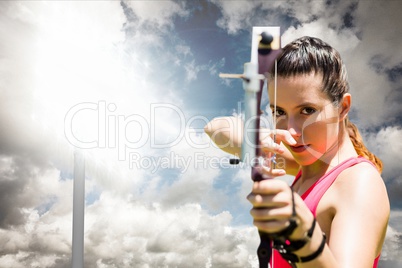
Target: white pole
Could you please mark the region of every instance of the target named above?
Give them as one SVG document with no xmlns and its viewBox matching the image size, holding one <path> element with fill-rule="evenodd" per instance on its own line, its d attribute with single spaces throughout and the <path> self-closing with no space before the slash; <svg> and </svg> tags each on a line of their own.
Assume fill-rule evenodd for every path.
<svg viewBox="0 0 402 268">
<path fill-rule="evenodd" d="M 74 169 L 73 192 L 73 218 L 72 251 L 72 268 L 84 268 L 84 224 L 85 202 L 85 156 L 81 151 L 77 149 L 74 153 Z"/>
</svg>

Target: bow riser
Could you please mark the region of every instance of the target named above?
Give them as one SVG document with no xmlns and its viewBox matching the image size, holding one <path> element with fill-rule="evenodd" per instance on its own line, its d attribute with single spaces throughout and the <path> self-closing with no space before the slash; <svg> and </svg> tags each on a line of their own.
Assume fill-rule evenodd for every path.
<svg viewBox="0 0 402 268">
<path fill-rule="evenodd" d="M 251 51 L 251 61 L 244 64 L 244 72 L 242 75 L 236 74 L 219 74 L 223 78 L 243 78 L 243 87 L 245 91 L 244 104 L 245 116 L 244 120 L 243 137 L 240 161 L 252 168 L 252 177 L 253 181 L 260 181 L 269 178 L 262 175 L 256 167 L 264 163 L 263 157 L 260 153 L 259 146 L 260 113 L 261 109 L 261 98 L 264 85 L 267 81 L 268 73 L 271 69 L 277 58 L 281 52 L 280 43 L 280 27 L 253 27 Z M 271 244 L 271 240 L 268 234 L 260 232 L 261 243 L 257 251 L 260 265 L 260 268 L 268 268 L 268 264 L 270 260 L 272 251 Z M 273 118 L 271 126 L 274 130 L 275 122 Z M 235 159 L 230 163 L 237 164 L 240 162 Z M 271 166 L 275 166 L 271 157 Z"/>
<path fill-rule="evenodd" d="M 252 159 L 260 159 L 261 157 L 259 146 L 260 113 L 261 97 L 264 86 L 264 82 L 268 83 L 267 79 L 269 71 L 272 67 L 280 53 L 280 27 L 253 27 L 253 32 L 251 58 L 251 66 L 258 66 L 258 68 L 251 69 L 246 71 L 253 71 L 256 73 L 250 74 L 250 78 L 261 74 L 265 76 L 265 81 L 260 81 L 258 87 L 259 87 L 258 92 L 254 94 L 255 100 L 248 100 L 248 87 L 244 86 L 246 92 L 245 101 L 245 107 L 250 104 L 250 106 L 244 110 L 254 111 L 254 113 L 250 112 L 249 118 L 247 114 L 245 116 L 245 125 L 250 121 L 248 120 L 253 120 L 254 124 L 253 129 L 255 132 L 253 143 L 254 147 L 254 153 L 253 158 L 250 158 L 253 163 L 251 163 L 252 169 L 252 177 L 253 181 L 260 181 L 267 178 L 256 169 L 256 166 L 260 164 L 261 161 L 255 161 Z M 269 262 L 271 258 L 272 250 L 270 235 L 259 231 L 261 241 L 257 251 L 260 268 L 268 268 Z M 247 124 L 244 127 L 244 139 L 242 145 L 247 143 L 248 135 Z M 271 125 L 273 129 L 277 126 L 273 117 Z M 271 159 L 271 167 L 273 167 L 275 159 Z M 249 148 L 245 148 L 244 152 L 249 151 Z M 254 80 L 249 82 L 251 83 L 255 81 Z M 268 100 L 268 105 L 270 104 Z"/>
<path fill-rule="evenodd" d="M 260 89 L 260 80 L 257 75 L 258 73 L 258 65 L 254 63 L 250 62 L 244 64 L 244 74 L 243 87 L 245 91 L 244 100 L 244 110 L 245 116 L 244 121 L 242 149 L 241 161 L 248 166 L 253 164 L 253 161 L 257 158 L 256 151 L 256 145 L 258 142 L 256 133 L 258 132 L 257 124 L 258 110 L 258 97 Z"/>
<path fill-rule="evenodd" d="M 244 104 L 245 116 L 244 121 L 242 149 L 241 161 L 245 164 L 253 167 L 260 162 L 259 137 L 260 121 L 259 119 L 261 107 L 261 99 L 264 83 L 268 75 L 267 75 L 281 51 L 280 46 L 280 27 L 253 27 L 251 50 L 251 62 L 244 64 L 243 87 L 245 91 Z M 269 40 L 269 44 L 263 44 L 262 36 L 267 36 L 268 34 L 273 40 Z M 272 121 L 271 125 L 273 129 L 275 124 Z"/>
</svg>

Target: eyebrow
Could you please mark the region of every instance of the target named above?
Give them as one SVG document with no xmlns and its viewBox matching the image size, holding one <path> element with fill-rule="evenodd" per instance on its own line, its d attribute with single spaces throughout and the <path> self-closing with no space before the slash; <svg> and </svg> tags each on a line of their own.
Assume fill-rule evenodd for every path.
<svg viewBox="0 0 402 268">
<path fill-rule="evenodd" d="M 296 106 L 295 108 L 298 108 L 311 106 L 315 107 L 316 105 L 314 103 L 310 102 L 305 102 L 301 104 Z M 285 110 L 283 108 L 277 105 L 276 104 L 276 108 L 279 109 Z M 275 107 L 275 105 L 271 104 L 270 103 L 270 107 L 273 108 Z"/>
</svg>

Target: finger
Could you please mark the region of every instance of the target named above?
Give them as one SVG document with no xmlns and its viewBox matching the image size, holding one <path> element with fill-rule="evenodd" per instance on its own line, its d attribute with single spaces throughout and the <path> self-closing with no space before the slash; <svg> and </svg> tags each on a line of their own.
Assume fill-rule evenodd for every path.
<svg viewBox="0 0 402 268">
<path fill-rule="evenodd" d="M 265 131 L 261 133 L 261 130 L 260 133 L 260 142 L 261 146 L 264 151 L 271 151 L 275 152 L 282 153 L 284 150 L 283 146 L 280 146 L 279 143 L 274 142 L 274 138 L 273 140 L 275 129 L 274 133 L 273 131 L 264 129 Z"/>
<path fill-rule="evenodd" d="M 269 221 L 278 220 L 289 219 L 292 215 L 292 207 L 285 203 L 276 203 L 281 205 L 277 207 L 272 207 L 268 208 L 264 207 L 263 208 L 253 207 L 250 211 L 250 213 L 255 221 Z"/>
<path fill-rule="evenodd" d="M 253 209 L 256 209 L 256 213 L 260 216 L 260 213 L 269 213 L 270 215 L 274 212 L 264 211 L 262 210 L 264 209 L 268 209 L 281 208 L 287 206 L 291 205 L 290 204 L 285 192 L 281 192 L 275 195 L 268 195 L 256 194 L 252 192 L 247 197 L 248 201 L 253 205 Z"/>
<path fill-rule="evenodd" d="M 275 129 L 272 134 L 272 137 L 275 136 L 275 142 L 277 142 L 281 141 L 286 143 L 290 145 L 293 145 L 297 143 L 296 141 L 288 130 L 279 129 Z"/>
<path fill-rule="evenodd" d="M 279 177 L 280 176 L 286 175 L 286 171 L 283 169 L 272 169 L 271 167 L 267 166 L 263 165 L 265 166 L 260 166 L 256 167 L 257 171 L 262 174 L 267 176 L 267 178 Z"/>
<path fill-rule="evenodd" d="M 279 180 L 269 179 L 271 180 L 263 180 L 258 182 L 254 182 L 253 185 L 252 192 L 253 194 L 270 195 L 275 195 L 281 192 L 288 193 L 288 195 L 291 191 L 291 190 L 287 183 L 283 181 Z M 289 200 L 291 199 L 288 196 Z"/>
<path fill-rule="evenodd" d="M 271 137 L 267 137 L 260 141 L 261 148 L 265 154 L 270 152 L 275 153 L 282 154 L 286 151 L 285 150 L 284 146 L 281 145 L 273 142 L 273 140 Z"/>
<path fill-rule="evenodd" d="M 264 221 L 254 221 L 253 224 L 259 229 L 257 230 L 263 231 L 269 233 L 275 233 L 279 232 L 288 226 L 289 226 L 289 220 L 287 219 L 280 219 L 282 220 Z"/>
</svg>

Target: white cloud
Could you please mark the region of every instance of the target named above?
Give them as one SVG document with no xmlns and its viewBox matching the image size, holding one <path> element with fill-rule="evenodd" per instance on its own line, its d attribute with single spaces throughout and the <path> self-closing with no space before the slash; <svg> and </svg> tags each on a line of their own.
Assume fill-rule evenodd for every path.
<svg viewBox="0 0 402 268">
<path fill-rule="evenodd" d="M 250 241 L 257 231 L 251 227 L 231 227 L 232 217 L 229 212 L 221 212 L 226 200 L 214 188 L 214 180 L 219 174 L 219 167 L 204 168 L 203 163 L 196 163 L 195 153 L 202 152 L 201 157 L 223 156 L 216 148 L 196 149 L 197 145 L 207 142 L 205 135 L 199 135 L 182 125 L 180 106 L 184 101 L 172 94 L 173 90 L 156 79 L 149 79 L 160 62 L 153 60 L 151 53 L 139 45 L 133 50 L 127 48 L 133 46 L 121 30 L 126 19 L 118 1 L 100 3 L 86 2 L 23 2 L 2 4 L 5 8 L 2 18 L 2 32 L 1 61 L 0 76 L 2 95 L 1 123 L 8 128 L 2 135 L 1 147 L 5 148 L 1 160 L 2 210 L 0 240 L 4 246 L 0 251 L 0 265 L 15 267 L 68 267 L 71 250 L 71 226 L 73 150 L 64 137 L 64 119 L 69 110 L 78 104 L 88 103 L 86 113 L 77 114 L 72 121 L 74 133 L 81 135 L 82 128 L 90 128 L 85 141 L 97 140 L 99 148 L 85 151 L 87 172 L 86 189 L 87 197 L 86 216 L 86 267 L 118 267 L 191 266 L 200 267 L 209 265 L 216 266 L 249 267 L 253 260 L 255 245 Z M 172 152 L 192 161 L 184 174 L 167 176 L 163 169 L 153 174 L 141 166 L 130 168 L 130 153 L 139 153 L 143 156 L 163 157 Z M 155 27 L 170 28 L 175 16 L 185 16 L 186 12 L 175 3 L 163 1 L 157 14 L 137 1 L 128 3 L 136 12 L 142 9 L 140 17 L 144 24 L 151 24 Z M 156 142 L 172 141 L 183 130 L 192 138 L 193 146 L 183 137 L 174 148 L 154 149 L 150 143 L 151 120 L 157 120 L 158 135 L 154 136 Z M 150 104 L 170 104 L 180 110 L 171 109 L 152 115 Z M 143 135 L 147 138 L 145 145 L 137 149 L 131 148 Z M 139 131 L 139 123 L 132 116 L 142 117 L 147 126 Z M 178 48 L 185 57 L 191 56 L 191 52 L 182 44 Z M 127 150 L 124 159 L 118 159 L 119 150 Z M 14 34 L 15 24 L 23 35 Z M 119 148 L 119 141 L 128 142 Z M 160 88 L 169 93 L 161 95 Z M 176 57 L 167 55 L 166 61 Z M 154 34 L 158 40 L 161 33 Z M 106 132 L 101 132 L 104 123 Z"/>
<path fill-rule="evenodd" d="M 132 10 L 139 19 L 140 23 L 149 23 L 153 25 L 157 28 L 164 28 L 166 27 L 171 28 L 175 27 L 173 21 L 177 16 L 181 17 L 185 17 L 189 15 L 189 12 L 185 8 L 182 3 L 169 0 L 167 1 L 124 1 Z"/>
<path fill-rule="evenodd" d="M 400 172 L 400 164 L 402 161 L 402 157 L 400 153 L 402 149 L 402 145 L 400 141 L 402 137 L 402 130 L 400 126 L 390 126 L 380 130 L 376 133 L 364 133 L 364 138 L 367 143 L 367 147 L 381 159 L 383 163 L 383 173 L 382 175 L 387 185 L 388 194 L 392 205 L 395 207 L 399 207 L 402 202 L 402 176 Z"/>
<path fill-rule="evenodd" d="M 215 147 L 207 135 L 203 133 L 197 133 L 194 129 L 186 128 L 185 133 L 183 137 L 178 144 L 166 150 L 161 150 L 155 155 L 155 159 L 162 158 L 168 158 L 177 175 L 172 180 L 172 176 L 167 182 L 169 176 L 165 175 L 170 171 L 160 166 L 157 173 L 158 176 L 155 176 L 150 187 L 144 190 L 144 194 L 147 200 L 161 200 L 162 207 L 173 207 L 189 203 L 201 203 L 207 210 L 214 211 L 221 211 L 227 204 L 227 198 L 223 193 L 213 188 L 216 180 L 221 174 L 221 170 L 229 168 L 228 155 Z M 159 184 L 160 189 L 156 191 L 155 187 Z M 227 178 L 227 183 L 231 182 L 231 178 Z"/>
<path fill-rule="evenodd" d="M 258 238 L 254 227 L 233 227 L 233 215 L 225 210 L 235 197 L 236 207 L 245 208 L 250 206 L 245 199 L 251 184 L 246 171 L 242 170 L 227 181 L 227 185 L 238 184 L 237 189 L 230 189 L 230 197 L 215 187 L 219 177 L 225 170 L 214 163 L 227 156 L 214 147 L 206 146 L 208 139 L 183 123 L 176 109 L 162 109 L 152 119 L 150 104 L 166 103 L 180 109 L 185 103 L 165 79 L 175 73 L 171 70 L 158 70 L 165 63 L 192 63 L 193 55 L 189 46 L 172 37 L 179 44 L 163 58 L 157 58 L 147 46 L 162 47 L 164 43 L 159 43 L 174 27 L 173 21 L 178 17 L 186 17 L 190 15 L 181 4 L 171 1 L 125 1 L 137 17 L 128 20 L 119 1 L 27 2 L 0 2 L 0 88 L 2 96 L 0 103 L 1 140 L 0 182 L 1 186 L 0 241 L 0 266 L 15 267 L 68 267 L 71 248 L 71 226 L 73 150 L 64 137 L 64 119 L 68 110 L 76 104 L 86 102 L 97 106 L 97 110 L 91 111 L 79 127 L 92 127 L 89 138 L 99 138 L 97 131 L 100 107 L 104 105 L 108 127 L 116 126 L 102 137 L 108 138 L 103 147 L 86 151 L 87 164 L 86 267 L 154 267 L 158 266 L 197 267 L 256 267 L 255 251 Z M 141 166 L 130 168 L 130 152 L 159 160 L 172 154 L 189 160 L 187 170 L 182 166 L 157 170 L 153 173 Z M 143 136 L 149 139 L 152 135 L 149 128 L 139 129 L 140 125 L 133 120 L 133 115 L 142 116 L 150 128 L 151 120 L 157 120 L 155 142 L 170 142 L 183 130 L 185 135 L 172 148 L 153 149 L 148 140 L 140 149 L 128 148 Z M 247 22 L 249 14 L 254 8 L 250 1 L 244 6 L 232 6 L 226 1 L 221 3 L 228 9 L 220 23 L 234 33 L 245 27 L 234 16 L 240 12 L 240 18 Z M 197 67 L 194 62 L 189 69 L 196 76 L 201 71 L 215 72 L 221 61 Z M 350 32 L 344 32 L 339 42 L 358 42 L 349 36 Z M 119 148 L 113 134 L 121 140 L 127 138 L 130 142 Z M 127 151 L 127 158 L 118 162 L 119 149 Z M 322 29 L 314 22 L 308 22 L 312 30 Z M 392 137 L 396 139 L 399 131 L 391 129 Z M 372 137 L 374 142 L 390 135 Z M 308 17 L 300 17 L 301 21 L 308 21 Z M 335 31 L 329 36 L 335 40 Z"/>
<path fill-rule="evenodd" d="M 8 210 L 14 210 L 19 213 L 18 218 L 24 220 L 11 222 L 6 219 L 2 219 L 2 228 L 0 232 L 0 238 L 2 246 L 0 253 L 0 266 L 15 267 L 55 267 L 55 261 L 62 256 L 70 253 L 71 241 L 71 212 L 72 204 L 71 200 L 72 184 L 72 180 L 60 180 L 60 172 L 55 168 L 40 169 L 31 164 L 21 165 L 21 163 L 16 163 L 15 159 L 3 159 L 1 171 L 0 182 L 3 189 L 9 193 L 2 195 L 2 203 L 8 206 Z M 20 181 L 21 188 L 13 190 L 13 188 L 4 189 L 6 185 L 4 180 L 15 181 Z M 2 208 L 2 214 L 6 217 L 14 214 Z M 4 224 L 11 224 L 13 228 L 5 227 Z M 25 176 L 20 175 L 25 172 Z M 23 161 L 30 161 L 26 159 Z"/>
<path fill-rule="evenodd" d="M 151 206 L 145 206 L 135 201 L 109 196 L 105 193 L 96 204 L 88 208 L 88 223 L 87 246 L 92 249 L 89 258 L 106 264 L 110 261 L 119 267 L 153 267 L 157 266 L 198 267 L 204 267 L 209 260 L 212 262 L 213 266 L 223 266 L 230 263 L 234 267 L 250 267 L 247 241 L 249 235 L 253 235 L 252 228 L 229 228 L 231 217 L 228 213 L 224 212 L 214 216 L 209 215 L 197 204 L 187 204 L 173 209 L 163 209 L 156 203 Z"/>
<path fill-rule="evenodd" d="M 258 241 L 256 229 L 249 227 L 230 227 L 232 218 L 228 212 L 222 212 L 216 215 L 209 215 L 200 205 L 188 203 L 174 208 L 167 208 L 157 203 L 146 205 L 132 196 L 115 195 L 104 191 L 98 200 L 86 208 L 85 227 L 85 267 L 101 267 L 105 265 L 109 267 L 153 267 L 157 266 L 196 267 L 203 267 L 209 262 L 215 267 L 230 265 L 232 267 L 250 267 L 253 260 L 253 249 L 257 246 L 248 241 Z M 0 240 L 4 242 L 1 252 L 0 263 L 4 265 L 9 264 L 13 267 L 65 267 L 69 263 L 71 242 L 71 214 L 66 212 L 61 215 L 58 207 L 53 207 L 42 216 L 34 209 L 25 210 L 29 217 L 25 223 L 9 231 L 1 230 L 0 235 Z M 42 178 L 42 182 L 57 181 L 57 176 Z M 71 210 L 71 199 L 65 199 L 58 202 L 68 206 Z M 72 181 L 67 181 L 69 188 Z M 58 188 L 66 192 L 66 188 Z"/>
<path fill-rule="evenodd" d="M 289 1 L 259 1 L 247 2 L 237 1 L 238 6 L 243 4 L 241 9 L 231 5 L 231 1 L 215 1 L 220 8 L 223 16 L 217 24 L 231 34 L 236 34 L 243 30 L 250 31 L 252 26 L 259 25 L 281 25 L 284 32 L 282 39 L 282 46 L 298 37 L 305 35 L 314 36 L 322 39 L 337 49 L 341 54 L 347 66 L 353 99 L 353 119 L 362 130 L 368 148 L 377 154 L 384 162 L 384 169 L 383 176 L 388 186 L 388 191 L 393 205 L 399 206 L 400 202 L 402 177 L 400 175 L 401 150 L 400 145 L 401 134 L 400 122 L 395 122 L 401 115 L 400 74 L 396 81 L 391 81 L 388 76 L 387 71 L 402 63 L 402 54 L 397 52 L 397 46 L 402 42 L 400 22 L 400 11 L 402 6 L 400 1 L 331 1 Z M 390 227 L 384 247 L 384 258 L 388 260 L 398 259 L 397 254 L 400 250 L 397 245 L 400 241 L 400 225 Z M 252 15 L 257 8 L 260 14 L 264 14 L 265 20 L 258 16 L 245 18 L 244 11 Z M 395 212 L 394 210 L 391 215 L 392 219 Z"/>
<path fill-rule="evenodd" d="M 356 22 L 362 41 L 356 49 L 351 52 L 353 62 L 348 62 L 350 71 L 354 72 L 349 76 L 351 77 L 356 95 L 355 102 L 360 112 L 358 114 L 362 124 L 367 127 L 373 124 L 379 126 L 393 121 L 396 115 L 400 114 L 400 99 L 393 99 L 392 96 L 401 86 L 390 81 L 385 73 L 376 73 L 375 67 L 367 65 L 372 62 L 374 57 L 381 60 L 378 63 L 383 69 L 390 68 L 402 62 L 402 55 L 399 53 L 395 53 L 395 45 L 402 43 L 402 28 L 398 27 L 400 19 L 400 15 L 398 11 L 402 6 L 400 1 L 384 1 L 380 2 L 372 1 L 360 1 L 356 15 Z"/>
<path fill-rule="evenodd" d="M 304 25 L 296 28 L 292 26 L 285 31 L 282 37 L 283 44 L 287 44 L 297 38 L 304 36 L 310 36 L 319 38 L 328 43 L 335 48 L 342 54 L 345 50 L 354 49 L 360 42 L 351 30 L 347 30 L 340 32 L 335 29 L 330 29 L 328 23 L 327 18 L 319 18 L 319 19 L 303 24 Z M 344 46 L 347 44 L 347 47 Z"/>
<path fill-rule="evenodd" d="M 134 45 L 138 47 L 155 47 L 162 48 L 166 45 L 164 41 L 164 37 L 170 37 L 173 41 L 175 36 L 170 36 L 174 27 L 174 20 L 178 18 L 178 17 L 185 18 L 190 14 L 185 8 L 185 2 L 177 2 L 169 0 L 167 1 L 123 1 L 126 14 L 128 19 L 125 24 L 125 30 L 128 32 L 127 41 L 128 46 Z"/>
<path fill-rule="evenodd" d="M 336 8 L 338 12 L 334 13 L 332 9 L 327 6 L 325 1 L 299 1 L 295 0 L 291 1 L 238 1 L 234 2 L 222 0 L 214 0 L 213 2 L 221 9 L 223 17 L 218 20 L 217 25 L 222 28 L 227 30 L 229 34 L 236 34 L 240 31 L 245 30 L 249 30 L 253 26 L 259 26 L 263 25 L 268 26 L 280 26 L 288 24 L 290 23 L 286 20 L 293 19 L 300 25 L 313 21 L 318 17 L 325 17 L 329 23 L 337 22 L 340 20 L 339 13 L 342 14 L 342 11 L 348 8 L 352 3 L 346 1 L 337 3 Z M 255 14 L 252 16 L 249 14 Z"/>
<path fill-rule="evenodd" d="M 402 149 L 402 144 L 400 141 L 402 137 L 402 131 L 401 127 L 395 126 L 390 126 L 380 130 L 376 133 L 364 133 L 367 135 L 363 138 L 367 141 L 367 146 L 380 157 L 385 164 L 384 169 L 384 176 L 389 177 L 395 177 L 400 175 L 399 169 L 402 158 L 400 153 Z"/>
<path fill-rule="evenodd" d="M 217 6 L 221 8 L 222 13 L 223 17 L 218 20 L 217 23 L 218 26 L 227 30 L 229 34 L 236 34 L 240 30 L 244 29 L 245 25 L 250 25 L 250 15 L 255 7 L 256 3 L 249 1 L 227 1 L 213 0 L 212 2 L 216 4 Z"/>
<path fill-rule="evenodd" d="M 395 65 L 401 62 L 402 56 L 400 53 L 395 53 L 395 46 L 401 42 L 402 28 L 398 23 L 400 20 L 400 13 L 399 11 L 402 6 L 401 1 L 383 1 L 379 2 L 375 1 L 361 1 L 358 6 L 356 15 L 357 21 L 356 19 L 357 28 L 361 29 L 362 39 L 366 41 L 365 46 L 362 50 L 370 55 L 384 54 L 388 62 L 387 63 L 391 65 Z"/>
<path fill-rule="evenodd" d="M 397 27 L 399 23 L 399 11 L 401 7 L 401 1 L 337 1 L 332 4 L 327 1 L 255 1 L 251 2 L 237 1 L 235 5 L 228 1 L 214 1 L 221 9 L 223 16 L 219 21 L 218 25 L 232 34 L 236 34 L 241 30 L 250 30 L 253 25 L 288 25 L 289 21 L 293 21 L 289 28 L 283 28 L 282 45 L 286 44 L 298 37 L 305 35 L 318 37 L 329 43 L 340 52 L 347 66 L 357 116 L 360 120 L 360 126 L 364 128 L 382 125 L 395 119 L 395 115 L 400 113 L 399 99 L 392 99 L 398 87 L 388 80 L 386 73 L 380 72 L 370 65 L 374 58 L 383 70 L 389 69 L 401 63 L 402 59 L 400 53 L 395 53 L 395 45 L 401 43 L 401 27 Z M 262 15 L 258 16 L 245 16 L 258 11 Z M 350 25 L 345 27 L 346 19 Z M 260 18 L 266 16 L 265 21 Z"/>
<path fill-rule="evenodd" d="M 391 210 L 390 222 L 387 231 L 386 238 L 381 255 L 381 259 L 388 260 L 392 260 L 398 262 L 402 262 L 402 258 L 399 253 L 401 249 L 401 245 L 400 242 L 402 237 L 401 228 L 401 220 L 402 214 L 400 210 Z"/>
<path fill-rule="evenodd" d="M 197 78 L 198 73 L 203 69 L 203 67 L 196 64 L 195 61 L 192 61 L 184 66 L 186 73 L 186 78 L 188 82 L 190 82 L 196 80 Z"/>
</svg>

